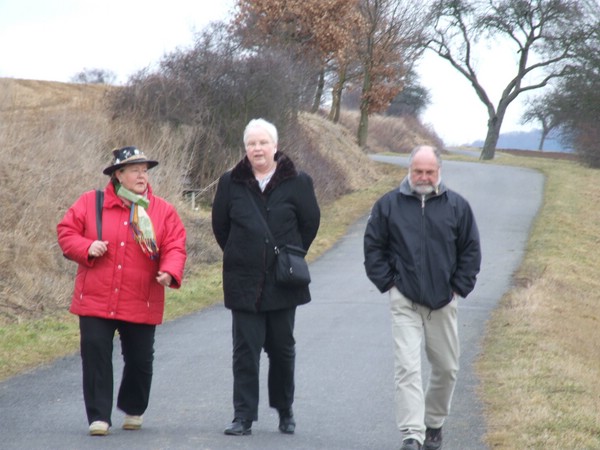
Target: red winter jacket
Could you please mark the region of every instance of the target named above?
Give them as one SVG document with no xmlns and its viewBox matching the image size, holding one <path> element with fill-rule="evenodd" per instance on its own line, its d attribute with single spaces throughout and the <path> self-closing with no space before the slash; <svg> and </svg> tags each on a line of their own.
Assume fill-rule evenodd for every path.
<svg viewBox="0 0 600 450">
<path fill-rule="evenodd" d="M 164 287 L 155 280 L 159 271 L 168 273 L 173 277 L 171 288 L 177 288 L 181 285 L 186 257 L 186 231 L 174 207 L 164 200 L 152 194 L 152 189 L 148 186 L 149 207 L 147 211 L 153 223 L 160 256 L 154 260 L 145 255 L 134 237 L 129 221 L 130 210 L 116 194 L 111 181 L 105 189 L 102 223 L 102 240 L 108 241 L 108 250 L 101 258 L 88 257 L 88 250 L 93 241 L 97 239 L 95 204 L 95 191 L 86 192 L 70 207 L 57 227 L 58 241 L 65 257 L 79 263 L 70 312 L 82 316 L 91 316 L 147 324 L 160 324 L 163 318 L 165 293 Z"/>
</svg>

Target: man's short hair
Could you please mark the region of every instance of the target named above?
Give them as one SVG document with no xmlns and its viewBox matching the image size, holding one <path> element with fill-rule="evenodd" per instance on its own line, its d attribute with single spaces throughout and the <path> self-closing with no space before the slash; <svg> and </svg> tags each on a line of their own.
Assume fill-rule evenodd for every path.
<svg viewBox="0 0 600 450">
<path fill-rule="evenodd" d="M 438 163 L 438 166 L 441 167 L 442 165 L 442 161 L 441 152 L 436 147 L 429 145 L 418 145 L 412 150 L 410 155 L 409 158 L 409 166 L 412 165 L 413 160 L 416 154 L 423 150 L 428 149 L 432 150 L 435 156 Z"/>
</svg>

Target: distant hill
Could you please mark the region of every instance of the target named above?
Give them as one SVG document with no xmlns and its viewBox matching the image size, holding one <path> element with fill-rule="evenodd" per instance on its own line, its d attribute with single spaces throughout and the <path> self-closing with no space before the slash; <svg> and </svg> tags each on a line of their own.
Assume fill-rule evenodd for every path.
<svg viewBox="0 0 600 450">
<path fill-rule="evenodd" d="M 499 149 L 537 150 L 540 142 L 541 134 L 541 130 L 530 130 L 532 131 L 524 132 L 517 131 L 515 132 L 501 133 L 497 146 L 498 150 Z M 554 133 L 550 133 L 550 137 L 545 140 L 543 151 L 562 152 L 572 153 L 572 149 L 563 147 L 565 146 L 559 141 Z M 469 145 L 476 147 L 482 147 L 484 142 L 483 140 L 478 140 Z"/>
</svg>

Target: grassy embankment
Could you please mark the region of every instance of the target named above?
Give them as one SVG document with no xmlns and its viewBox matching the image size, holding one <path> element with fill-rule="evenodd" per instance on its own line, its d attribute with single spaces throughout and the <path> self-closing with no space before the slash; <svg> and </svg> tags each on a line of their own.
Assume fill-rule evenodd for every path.
<svg viewBox="0 0 600 450">
<path fill-rule="evenodd" d="M 482 381 L 482 396 L 485 403 L 488 426 L 487 441 L 491 449 L 525 449 L 600 449 L 600 315 L 598 307 L 600 298 L 600 254 L 597 250 L 600 240 L 600 171 L 585 168 L 573 162 L 504 155 L 495 162 L 533 168 L 542 172 L 546 178 L 543 205 L 532 229 L 523 263 L 515 275 L 515 286 L 503 299 L 490 320 L 478 368 Z"/>
</svg>

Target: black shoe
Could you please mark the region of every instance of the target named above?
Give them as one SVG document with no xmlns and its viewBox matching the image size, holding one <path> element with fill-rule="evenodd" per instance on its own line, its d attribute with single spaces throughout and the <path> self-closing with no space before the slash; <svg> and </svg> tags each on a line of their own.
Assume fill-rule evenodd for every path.
<svg viewBox="0 0 600 450">
<path fill-rule="evenodd" d="M 402 446 L 400 450 L 420 450 L 422 449 L 422 445 L 415 439 L 409 438 L 410 439 L 403 440 L 403 442 Z"/>
<path fill-rule="evenodd" d="M 224 431 L 224 435 L 236 435 L 234 436 L 250 435 L 252 431 L 251 429 L 252 425 L 252 420 L 244 420 L 239 418 L 235 418 L 231 424 Z"/>
<path fill-rule="evenodd" d="M 440 450 L 442 447 L 442 427 L 438 428 L 426 428 L 426 436 L 423 448 L 426 450 Z"/>
<path fill-rule="evenodd" d="M 279 429 L 281 433 L 288 434 L 294 434 L 296 424 L 293 416 L 293 412 L 291 408 L 286 409 L 282 409 L 278 410 L 280 419 L 279 424 Z"/>
</svg>

